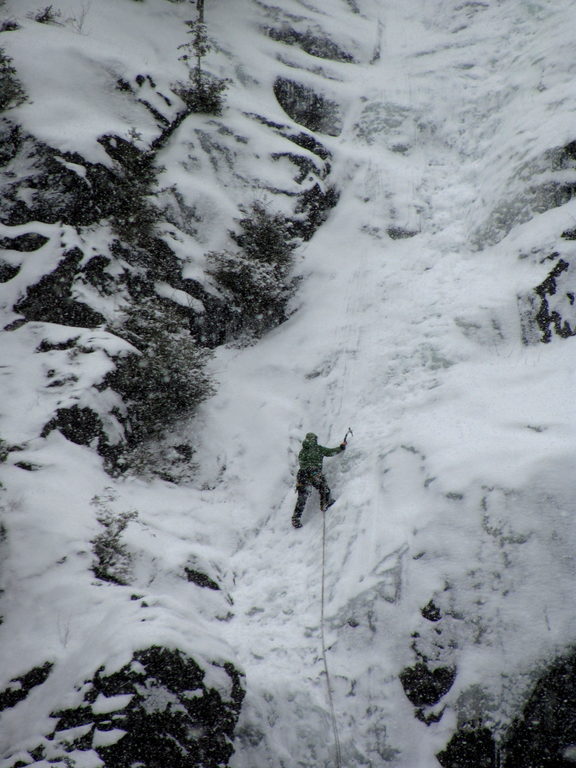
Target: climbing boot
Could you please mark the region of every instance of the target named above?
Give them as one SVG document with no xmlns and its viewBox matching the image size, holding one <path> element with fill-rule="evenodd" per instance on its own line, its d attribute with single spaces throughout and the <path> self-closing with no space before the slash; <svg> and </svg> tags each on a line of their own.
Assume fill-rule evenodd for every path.
<svg viewBox="0 0 576 768">
<path fill-rule="evenodd" d="M 292 516 L 292 523 L 293 527 L 297 528 L 301 528 L 302 526 L 301 520 L 300 518 L 301 516 L 296 513 Z"/>
<path fill-rule="evenodd" d="M 321 511 L 325 511 L 335 503 L 336 499 L 329 499 L 329 500 L 321 505 Z"/>
</svg>

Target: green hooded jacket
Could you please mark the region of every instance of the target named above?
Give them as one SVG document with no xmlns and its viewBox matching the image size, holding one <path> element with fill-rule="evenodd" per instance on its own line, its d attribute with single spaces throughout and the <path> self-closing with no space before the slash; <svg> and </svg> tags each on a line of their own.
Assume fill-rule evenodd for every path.
<svg viewBox="0 0 576 768">
<path fill-rule="evenodd" d="M 323 457 L 328 457 L 336 455 L 345 449 L 341 446 L 334 448 L 328 448 L 318 444 L 317 439 L 317 435 L 313 433 L 308 433 L 305 438 L 302 444 L 302 448 L 299 453 L 298 460 L 299 458 L 300 469 L 314 471 L 322 471 Z"/>
</svg>

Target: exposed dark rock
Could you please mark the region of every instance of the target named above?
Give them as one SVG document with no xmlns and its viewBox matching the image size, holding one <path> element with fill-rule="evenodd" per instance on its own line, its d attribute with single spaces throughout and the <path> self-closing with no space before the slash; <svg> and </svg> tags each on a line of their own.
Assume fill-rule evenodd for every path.
<svg viewBox="0 0 576 768">
<path fill-rule="evenodd" d="M 498 768 L 496 743 L 488 727 L 473 730 L 460 730 L 452 738 L 444 750 L 436 755 L 437 759 L 444 768 Z M 527 763 L 523 763 L 523 768 L 531 768 Z"/>
<path fill-rule="evenodd" d="M 262 115 L 257 113 L 245 112 L 245 116 L 250 117 L 255 119 L 262 124 L 266 126 L 279 131 L 284 130 L 288 130 L 288 126 L 286 124 L 278 123 Z"/>
<path fill-rule="evenodd" d="M 28 462 L 21 461 L 19 462 L 15 462 L 15 466 L 24 470 L 29 471 L 38 471 L 42 467 L 39 465 Z"/>
<path fill-rule="evenodd" d="M 73 374 L 60 378 L 51 380 L 47 387 L 54 388 L 63 386 L 69 383 L 75 383 L 78 381 L 78 377 Z M 50 371 L 47 375 L 48 379 L 54 374 Z"/>
<path fill-rule="evenodd" d="M 418 233 L 415 231 L 407 230 L 400 227 L 389 227 L 386 231 L 388 235 L 392 239 L 405 239 L 413 237 Z"/>
<path fill-rule="evenodd" d="M 286 135 L 286 137 L 299 146 L 312 152 L 324 160 L 331 158 L 331 153 L 314 137 L 309 134 L 301 132 L 302 133 Z"/>
<path fill-rule="evenodd" d="M 22 318 L 18 318 L 7 325 L 2 329 L 5 331 L 13 331 L 17 330 L 21 327 L 27 323 L 26 319 Z"/>
<path fill-rule="evenodd" d="M 70 292 L 79 264 L 83 257 L 82 251 L 76 247 L 66 253 L 57 268 L 51 273 L 42 277 L 38 283 L 28 288 L 27 295 L 15 305 L 14 309 L 28 320 L 58 323 L 64 325 L 92 328 L 102 324 L 105 320 L 102 315 L 83 303 L 75 301 L 70 298 Z"/>
<path fill-rule="evenodd" d="M 37 233 L 26 233 L 13 238 L 5 237 L 0 239 L 0 248 L 5 249 L 14 250 L 20 252 L 31 252 L 39 249 L 46 243 L 48 242 L 48 238 Z"/>
<path fill-rule="evenodd" d="M 140 238 L 138 243 L 123 243 L 119 240 L 114 240 L 111 245 L 111 251 L 117 258 L 125 260 L 130 265 L 150 270 L 153 274 L 153 280 L 164 280 L 171 283 L 180 281 L 180 263 L 171 249 L 161 238 L 150 236 Z M 139 287 L 142 291 L 142 282 L 147 283 L 146 291 L 150 292 L 151 280 L 140 281 Z"/>
<path fill-rule="evenodd" d="M 15 705 L 26 698 L 31 689 L 44 683 L 48 677 L 54 664 L 47 662 L 42 665 L 34 668 L 23 675 L 9 681 L 15 685 L 13 687 L 9 685 L 6 689 L 0 692 L 0 712 Z"/>
<path fill-rule="evenodd" d="M 0 260 L 0 283 L 4 283 L 7 282 L 17 275 L 20 270 L 20 267 L 12 265 L 4 261 Z"/>
<path fill-rule="evenodd" d="M 19 24 L 13 19 L 9 19 L 1 22 L 0 25 L 0 32 L 16 31 L 21 28 Z"/>
<path fill-rule="evenodd" d="M 101 138 L 103 146 L 117 162 L 117 168 L 109 168 L 100 163 L 90 163 L 77 153 L 60 152 L 27 135 L 22 135 L 19 129 L 4 121 L 0 129 L 0 167 L 4 165 L 4 173 L 0 180 L 2 196 L 0 204 L 0 220 L 7 225 L 19 225 L 34 221 L 53 223 L 59 222 L 73 226 L 88 226 L 107 218 L 126 220 L 147 208 L 144 198 L 149 192 L 148 185 L 153 177 L 152 158 L 146 153 L 140 152 L 127 141 L 108 136 Z"/>
<path fill-rule="evenodd" d="M 154 176 L 154 172 L 152 167 L 153 161 L 153 155 L 146 151 L 140 149 L 131 142 L 116 135 L 103 135 L 98 140 L 105 150 L 108 155 L 117 162 L 129 173 L 134 175 L 143 180 L 151 180 Z"/>
<path fill-rule="evenodd" d="M 244 695 L 240 675 L 231 663 L 221 665 L 230 679 L 230 692 L 227 697 L 206 685 L 204 672 L 193 659 L 180 651 L 155 646 L 135 653 L 132 662 L 115 673 L 105 676 L 102 668 L 84 686 L 84 699 L 82 704 L 74 708 L 53 712 L 52 717 L 59 719 L 49 739 L 62 750 L 62 759 L 70 751 L 95 749 L 106 768 L 130 768 L 135 765 L 145 768 L 217 768 L 227 764 L 233 752 L 232 737 Z M 127 696 L 119 709 L 102 713 L 96 702 L 99 697 Z M 116 743 L 99 747 L 95 734 L 113 730 L 118 732 Z M 63 740 L 58 734 L 79 726 L 86 726 L 74 742 Z"/>
<path fill-rule="evenodd" d="M 337 137 L 342 131 L 342 120 L 338 104 L 317 93 L 310 88 L 295 81 L 282 78 L 277 78 L 274 84 L 274 93 L 280 105 L 289 116 L 296 122 L 311 130 Z"/>
<path fill-rule="evenodd" d="M 557 158 L 557 162 L 554 167 L 556 168 L 574 167 L 574 161 L 576 161 L 576 141 L 571 141 L 559 151 Z"/>
<path fill-rule="evenodd" d="M 541 296 L 547 294 L 552 295 L 556 293 L 557 285 L 557 277 L 569 267 L 568 263 L 562 259 L 559 258 L 559 254 L 556 252 L 547 257 L 547 260 L 553 260 L 558 258 L 558 260 L 553 269 L 547 277 L 535 290 L 536 293 Z"/>
<path fill-rule="evenodd" d="M 59 222 L 80 226 L 89 225 L 100 218 L 98 197 L 104 205 L 111 194 L 110 184 L 106 192 L 101 189 L 104 178 L 110 179 L 112 173 L 103 166 L 89 168 L 85 161 L 79 156 L 69 154 L 63 155 L 29 137 L 20 137 L 16 156 L 7 163 L 6 168 L 9 173 L 15 173 L 15 182 L 5 181 L 3 185 L 2 222 L 13 225 L 24 224 L 32 221 Z M 16 164 L 25 166 L 29 171 L 24 179 L 18 171 Z"/>
<path fill-rule="evenodd" d="M 185 570 L 187 577 L 188 581 L 195 583 L 199 586 L 208 588 L 214 590 L 220 590 L 219 585 L 205 574 L 199 571 L 186 567 Z"/>
<path fill-rule="evenodd" d="M 76 444 L 88 446 L 95 443 L 98 451 L 105 458 L 113 460 L 119 449 L 109 445 L 100 417 L 91 408 L 75 405 L 68 408 L 61 408 L 57 410 L 55 415 L 44 427 L 41 433 L 41 437 L 46 437 L 54 430 L 58 430 L 67 439 Z"/>
<path fill-rule="evenodd" d="M 567 338 L 576 335 L 576 313 L 568 320 L 563 315 L 569 307 L 573 307 L 575 303 L 576 285 L 573 291 L 567 290 L 568 286 L 564 285 L 563 290 L 559 291 L 560 277 L 569 270 L 570 264 L 560 257 L 546 278 L 534 291 L 541 301 L 535 316 L 536 322 L 541 332 L 543 342 L 547 343 L 551 340 L 553 332 L 562 338 Z M 559 257 L 556 252 L 551 258 Z M 552 300 L 553 295 L 557 298 Z"/>
<path fill-rule="evenodd" d="M 86 264 L 83 268 L 80 274 L 87 282 L 99 290 L 101 294 L 110 295 L 117 289 L 117 285 L 113 276 L 106 272 L 106 268 L 110 265 L 111 261 L 108 257 L 101 255 L 94 255 Z"/>
<path fill-rule="evenodd" d="M 504 757 L 503 768 L 569 768 L 574 765 L 574 745 L 576 745 L 576 651 L 572 651 L 568 656 L 558 659 L 539 680 L 523 710 L 522 715 L 517 718 L 506 735 L 503 746 Z"/>
<path fill-rule="evenodd" d="M 40 343 L 36 349 L 36 352 L 42 353 L 43 352 L 47 352 L 55 350 L 63 350 L 70 349 L 74 347 L 79 337 L 75 336 L 65 340 L 61 342 L 51 342 L 45 339 Z"/>
<path fill-rule="evenodd" d="M 287 125 L 278 123 L 256 113 L 244 113 L 249 117 L 256 119 L 259 122 L 273 129 L 297 145 L 310 151 L 317 155 L 324 160 L 330 158 L 331 154 L 327 148 L 316 138 L 310 134 L 302 132 L 295 134 L 291 133 L 291 128 Z"/>
<path fill-rule="evenodd" d="M 354 62 L 353 56 L 347 52 L 331 39 L 323 34 L 318 30 L 306 29 L 303 33 L 286 24 L 279 28 L 267 28 L 267 34 L 274 40 L 299 47 L 307 53 L 313 56 L 343 62 Z"/>
<path fill-rule="evenodd" d="M 41 434 L 42 437 L 46 437 L 52 430 L 57 429 L 70 441 L 80 445 L 88 445 L 96 438 L 102 437 L 102 423 L 99 417 L 88 407 L 81 408 L 75 405 L 70 408 L 58 409 L 56 413 L 56 417 L 46 424 Z"/>
<path fill-rule="evenodd" d="M 293 153 L 284 152 L 282 153 L 275 153 L 272 155 L 272 159 L 277 160 L 281 158 L 286 158 L 289 160 L 298 168 L 299 172 L 295 179 L 298 184 L 302 183 L 307 176 L 311 175 L 318 176 L 318 170 L 314 162 L 308 157 L 307 157 Z"/>
<path fill-rule="evenodd" d="M 193 456 L 195 451 L 193 447 L 186 443 L 181 444 L 173 446 L 174 450 L 181 459 L 183 461 L 188 462 L 192 461 Z"/>
<path fill-rule="evenodd" d="M 444 707 L 438 711 L 430 711 L 426 712 L 424 708 L 418 708 L 415 712 L 415 717 L 422 722 L 428 726 L 434 723 L 438 722 L 442 719 L 445 709 Z"/>
<path fill-rule="evenodd" d="M 442 616 L 440 609 L 436 605 L 433 600 L 430 600 L 428 604 L 423 608 L 421 610 L 421 615 L 426 619 L 432 622 L 436 622 L 440 620 Z"/>
<path fill-rule="evenodd" d="M 117 90 L 126 92 L 131 93 L 133 93 L 133 89 L 129 82 L 123 79 L 124 78 L 119 78 L 116 83 L 116 86 Z"/>
<path fill-rule="evenodd" d="M 180 111 L 173 120 L 165 125 L 161 133 L 151 144 L 151 150 L 156 153 L 164 147 L 165 147 L 171 137 L 188 116 L 194 112 L 201 112 L 205 111 L 201 108 L 201 99 L 192 100 L 186 108 Z M 208 111 L 214 114 L 220 114 L 220 110 L 222 105 L 220 100 L 217 98 L 210 104 L 206 104 Z M 186 95 L 180 91 L 179 96 L 186 98 Z"/>
<path fill-rule="evenodd" d="M 400 680 L 407 697 L 415 707 L 429 706 L 435 704 L 450 690 L 456 676 L 456 669 L 452 667 L 439 667 L 432 669 L 422 662 L 417 662 L 414 667 L 405 667 L 400 674 Z"/>
</svg>

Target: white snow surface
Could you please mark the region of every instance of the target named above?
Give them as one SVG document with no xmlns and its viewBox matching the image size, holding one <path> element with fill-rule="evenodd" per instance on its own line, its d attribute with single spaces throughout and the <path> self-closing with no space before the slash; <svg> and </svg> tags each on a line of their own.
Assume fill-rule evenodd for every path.
<svg viewBox="0 0 576 768">
<path fill-rule="evenodd" d="M 231 659 L 246 674 L 246 691 L 231 768 L 334 765 L 334 744 L 321 650 L 322 517 L 313 494 L 299 530 L 291 528 L 297 451 L 306 432 L 317 431 L 321 444 L 337 446 L 349 426 L 355 431 L 344 454 L 324 463 L 337 502 L 326 515 L 326 641 L 344 765 L 432 768 L 476 691 L 487 724 L 500 734 L 524 702 L 539 669 L 576 639 L 573 599 L 575 530 L 573 488 L 576 441 L 574 341 L 555 339 L 549 344 L 523 344 L 518 302 L 548 275 L 551 248 L 570 258 L 576 246 L 557 237 L 576 222 L 575 202 L 541 212 L 534 204 L 530 185 L 542 182 L 544 155 L 574 139 L 576 6 L 569 0 L 476 3 L 418 0 L 280 0 L 273 6 L 250 0 L 206 0 L 207 22 L 217 45 L 214 70 L 232 79 L 222 123 L 246 142 L 237 145 L 233 165 L 212 166 L 201 152 L 187 169 L 182 159 L 198 126 L 187 120 L 163 153 L 165 182 L 179 185 L 200 216 L 189 268 L 225 238 L 221 220 L 257 190 L 294 183 L 267 158 L 288 143 L 246 116 L 255 111 L 289 125 L 270 88 L 277 74 L 314 83 L 337 95 L 345 121 L 340 137 L 319 137 L 333 154 L 331 179 L 342 192 L 339 202 L 317 234 L 297 251 L 302 279 L 290 319 L 252 347 L 221 347 L 212 364 L 219 390 L 184 429 L 197 435 L 198 478 L 186 485 L 107 477 L 94 450 L 69 443 L 56 432 L 38 437 L 56 397 L 43 383 L 50 361 L 30 350 L 56 330 L 35 322 L 2 337 L 0 436 L 23 447 L 0 468 L 5 539 L 0 546 L 2 689 L 13 679 L 47 660 L 56 666 L 44 685 L 1 716 L 0 754 L 6 761 L 50 731 L 48 701 L 71 707 L 82 698 L 78 686 L 102 663 L 110 673 L 130 661 L 132 651 L 155 643 L 185 650 L 204 666 L 208 684 L 225 691 L 226 677 L 211 663 Z M 78 3 L 61 0 L 62 25 L 41 25 L 26 16 L 39 5 L 31 0 L 7 0 L 6 9 L 23 27 L 1 38 L 32 98 L 13 113 L 38 138 L 94 161 L 109 162 L 95 138 L 136 127 L 148 141 L 156 131 L 148 111 L 115 95 L 113 78 L 151 71 L 160 89 L 184 74 L 176 56 L 191 4 L 159 0 L 90 2 L 82 30 L 63 22 L 78 13 Z M 138 510 L 124 537 L 136 559 L 129 587 L 98 583 L 91 573 L 91 540 L 99 531 L 92 499 L 108 492 L 115 511 Z M 401 669 L 416 662 L 411 646 L 417 631 L 419 648 L 438 664 L 457 667 L 455 683 L 436 709 L 447 708 L 437 723 L 418 722 L 398 680 Z M 355 56 L 353 64 L 322 60 L 264 36 L 259 26 L 295 17 L 320 27 Z M 91 387 L 105 376 L 111 334 L 68 328 L 66 333 L 91 337 L 95 350 L 61 403 L 89 403 Z M 207 590 L 187 581 L 182 570 L 191 557 L 205 563 L 223 591 Z M 7 253 L 39 274 L 52 255 L 50 242 L 34 255 Z M 432 598 L 444 615 L 442 644 L 420 611 Z M 18 286 L 6 284 L 0 299 L 5 308 Z M 412 238 L 391 239 L 390 226 L 413 232 Z M 57 227 L 39 226 L 27 230 L 56 236 Z M 25 460 L 38 468 L 32 473 L 15 465 Z M 101 712 L 117 703 L 100 701 Z"/>
</svg>

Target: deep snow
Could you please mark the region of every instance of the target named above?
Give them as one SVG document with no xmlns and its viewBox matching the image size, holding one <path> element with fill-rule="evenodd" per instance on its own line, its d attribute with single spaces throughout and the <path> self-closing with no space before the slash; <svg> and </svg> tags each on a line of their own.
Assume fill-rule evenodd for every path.
<svg viewBox="0 0 576 768">
<path fill-rule="evenodd" d="M 277 166 L 266 159 L 284 140 L 265 134 L 245 113 L 260 110 L 271 120 L 288 121 L 272 94 L 274 76 L 290 74 L 336 95 L 344 117 L 341 136 L 321 138 L 333 154 L 332 179 L 343 193 L 327 223 L 298 252 L 301 285 L 289 320 L 252 347 L 220 348 L 212 365 L 219 391 L 184 428 L 198 434 L 198 477 L 187 486 L 108 479 L 94 454 L 59 437 L 37 438 L 46 404 L 39 358 L 22 352 L 55 330 L 33 323 L 5 337 L 1 436 L 26 447 L 17 457 L 43 467 L 27 473 L 10 463 L 2 468 L 8 541 L 4 542 L 2 654 L 8 661 L 1 684 L 46 658 L 59 662 L 48 684 L 69 697 L 90 656 L 114 670 L 145 640 L 161 640 L 206 660 L 233 655 L 245 672 L 247 691 L 232 768 L 333 765 L 334 749 L 320 645 L 321 517 L 313 496 L 298 532 L 290 527 L 297 450 L 305 432 L 316 431 L 322 443 L 336 446 L 350 425 L 355 433 L 345 454 L 326 461 L 327 476 L 338 501 L 327 514 L 326 626 L 329 663 L 344 764 L 429 768 L 468 710 L 481 707 L 485 721 L 500 734 L 527 695 L 537 670 L 576 638 L 576 620 L 570 610 L 574 579 L 572 481 L 575 439 L 573 342 L 555 339 L 549 344 L 522 344 L 521 299 L 547 276 L 551 250 L 570 258 L 574 245 L 558 236 L 576 221 L 575 202 L 547 210 L 533 190 L 543 181 L 574 178 L 571 169 L 549 170 L 545 153 L 573 140 L 574 97 L 572 39 L 576 10 L 570 1 L 477 3 L 417 0 L 404 3 L 283 0 L 275 13 L 253 0 L 206 2 L 209 26 L 221 49 L 213 56 L 219 73 L 233 78 L 223 122 L 246 140 L 237 164 L 214 164 L 202 153 L 186 168 L 187 124 L 163 154 L 165 183 L 175 183 L 204 210 L 197 238 L 188 251 L 189 270 L 199 270 L 204 252 L 220 245 L 226 235 L 218 222 L 255 189 L 278 183 Z M 161 85 L 182 74 L 176 59 L 163 53 L 179 44 L 188 5 L 148 0 L 135 27 L 133 3 L 102 2 L 91 7 L 81 34 L 56 26 L 36 31 L 21 9 L 35 4 L 11 1 L 7 8 L 26 25 L 4 43 L 33 98 L 13 113 L 41 139 L 103 162 L 95 137 L 136 126 L 146 140 L 154 129 L 139 105 L 116 107 L 108 73 L 135 74 L 143 60 Z M 133 584 L 128 588 L 93 583 L 88 542 L 98 532 L 90 499 L 112 486 L 114 509 L 139 511 L 125 538 L 137 556 Z M 445 714 L 430 726 L 418 721 L 398 679 L 401 669 L 415 662 L 413 644 L 435 663 L 458 667 L 454 685 L 435 710 Z M 354 54 L 355 63 L 322 62 L 323 75 L 314 72 L 314 57 L 262 36 L 258 20 L 309 17 Z M 39 693 L 1 716 L 5 755 L 34 742 L 48 716 Z M 222 580 L 227 593 L 209 593 L 181 580 L 178 570 L 191 555 Z M 103 377 L 104 355 L 95 353 L 76 386 L 81 403 L 89 383 Z M 442 641 L 419 611 L 432 599 L 444 614 Z M 147 595 L 146 622 L 133 624 L 142 608 L 129 597 L 134 592 Z M 38 42 L 44 76 L 21 43 Z M 394 240 L 387 232 L 393 226 L 414 236 Z M 61 1 L 64 16 L 73 15 L 75 3 Z"/>
</svg>

